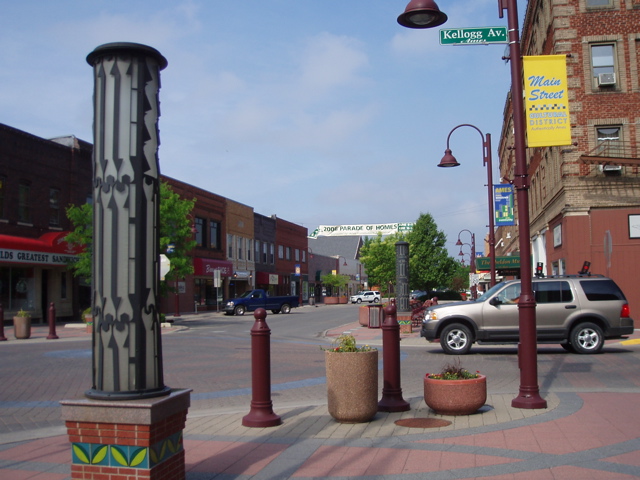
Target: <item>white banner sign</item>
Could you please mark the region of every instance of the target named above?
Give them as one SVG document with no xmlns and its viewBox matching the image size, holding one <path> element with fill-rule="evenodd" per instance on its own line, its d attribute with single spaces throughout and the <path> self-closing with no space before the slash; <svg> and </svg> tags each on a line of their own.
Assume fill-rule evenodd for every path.
<svg viewBox="0 0 640 480">
<path fill-rule="evenodd" d="M 387 224 L 352 225 L 336 225 L 332 226 L 322 225 L 316 228 L 309 236 L 309 238 L 316 238 L 320 236 L 373 236 L 379 233 L 383 235 L 389 235 L 397 233 L 405 233 L 412 230 L 414 223 L 391 223 Z"/>
<path fill-rule="evenodd" d="M 66 265 L 66 264 L 75 262 L 79 259 L 75 255 L 55 253 L 45 252 L 38 252 L 21 250 L 7 249 L 0 249 L 0 261 L 6 262 L 34 264 L 53 265 Z"/>
</svg>

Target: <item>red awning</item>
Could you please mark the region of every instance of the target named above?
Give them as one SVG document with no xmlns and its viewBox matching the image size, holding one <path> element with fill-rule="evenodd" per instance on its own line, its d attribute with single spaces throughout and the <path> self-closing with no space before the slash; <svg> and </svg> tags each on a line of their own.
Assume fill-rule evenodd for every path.
<svg viewBox="0 0 640 480">
<path fill-rule="evenodd" d="M 20 237 L 0 234 L 0 262 L 18 263 L 62 265 L 75 260 L 75 255 L 82 250 L 78 247 L 74 247 L 67 243 L 64 239 L 70 232 L 53 232 L 47 233 L 38 238 Z"/>
</svg>

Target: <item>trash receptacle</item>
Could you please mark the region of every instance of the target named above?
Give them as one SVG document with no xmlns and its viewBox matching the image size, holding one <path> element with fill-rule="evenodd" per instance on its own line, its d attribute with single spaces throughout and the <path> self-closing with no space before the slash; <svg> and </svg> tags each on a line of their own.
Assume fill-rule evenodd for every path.
<svg viewBox="0 0 640 480">
<path fill-rule="evenodd" d="M 369 317 L 368 328 L 380 328 L 382 321 L 382 305 L 369 305 L 368 308 Z"/>
<path fill-rule="evenodd" d="M 316 297 L 313 296 L 309 297 L 309 305 L 315 305 L 315 298 Z"/>
</svg>

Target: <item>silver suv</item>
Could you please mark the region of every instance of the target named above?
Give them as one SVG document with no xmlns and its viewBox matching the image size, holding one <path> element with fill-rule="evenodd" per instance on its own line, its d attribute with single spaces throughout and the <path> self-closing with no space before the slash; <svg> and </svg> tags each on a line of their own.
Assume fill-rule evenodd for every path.
<svg viewBox="0 0 640 480">
<path fill-rule="evenodd" d="M 634 325 L 625 296 L 613 280 L 600 276 L 568 276 L 533 278 L 532 285 L 536 302 L 537 343 L 559 343 L 566 350 L 581 354 L 597 353 L 602 349 L 605 339 L 619 338 L 633 333 Z M 475 301 L 449 303 L 430 307 L 426 310 L 420 334 L 428 341 L 439 340 L 445 353 L 459 355 L 468 353 L 473 343 L 517 343 L 519 339 L 519 318 L 517 301 L 520 295 L 520 280 L 512 280 L 495 285 Z"/>
</svg>

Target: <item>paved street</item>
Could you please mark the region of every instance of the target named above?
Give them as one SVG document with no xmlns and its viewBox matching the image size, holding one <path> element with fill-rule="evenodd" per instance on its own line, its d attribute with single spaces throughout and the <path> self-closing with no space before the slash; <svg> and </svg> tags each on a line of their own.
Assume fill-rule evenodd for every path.
<svg viewBox="0 0 640 480">
<path fill-rule="evenodd" d="M 289 315 L 268 316 L 267 321 L 271 330 L 272 399 L 275 412 L 283 418 L 283 426 L 254 429 L 241 426 L 241 418 L 249 412 L 251 398 L 250 333 L 254 316 L 228 317 L 218 313 L 181 316 L 163 333 L 165 384 L 193 389 L 185 436 L 188 479 L 347 478 L 393 478 L 414 480 L 429 472 L 429 478 L 610 478 L 615 479 L 640 478 L 639 429 L 640 382 L 637 373 L 640 362 L 640 334 L 625 342 L 609 341 L 600 356 L 571 355 L 555 344 L 539 346 L 539 388 L 549 407 L 544 410 L 511 409 L 510 402 L 519 391 L 516 346 L 474 346 L 471 354 L 462 358 L 463 365 L 488 375 L 489 400 L 478 415 L 445 418 L 453 423 L 445 428 L 407 428 L 394 424 L 401 418 L 438 418 L 422 401 L 422 376 L 438 369 L 448 360 L 438 345 L 429 345 L 415 333 L 401 336 L 403 397 L 413 405 L 409 413 L 378 413 L 372 423 L 341 426 L 327 415 L 323 347 L 343 331 L 353 332 L 360 344 L 381 345 L 381 330 L 362 327 L 357 323 L 357 305 L 302 307 Z M 90 336 L 81 329 L 58 326 L 59 340 L 46 340 L 48 328 L 37 325 L 30 340 L 14 340 L 11 328 L 4 329 L 8 342 L 0 342 L 0 471 L 0 479 L 69 479 L 70 451 L 60 416 L 59 400 L 83 397 L 83 392 L 91 387 Z"/>
</svg>

